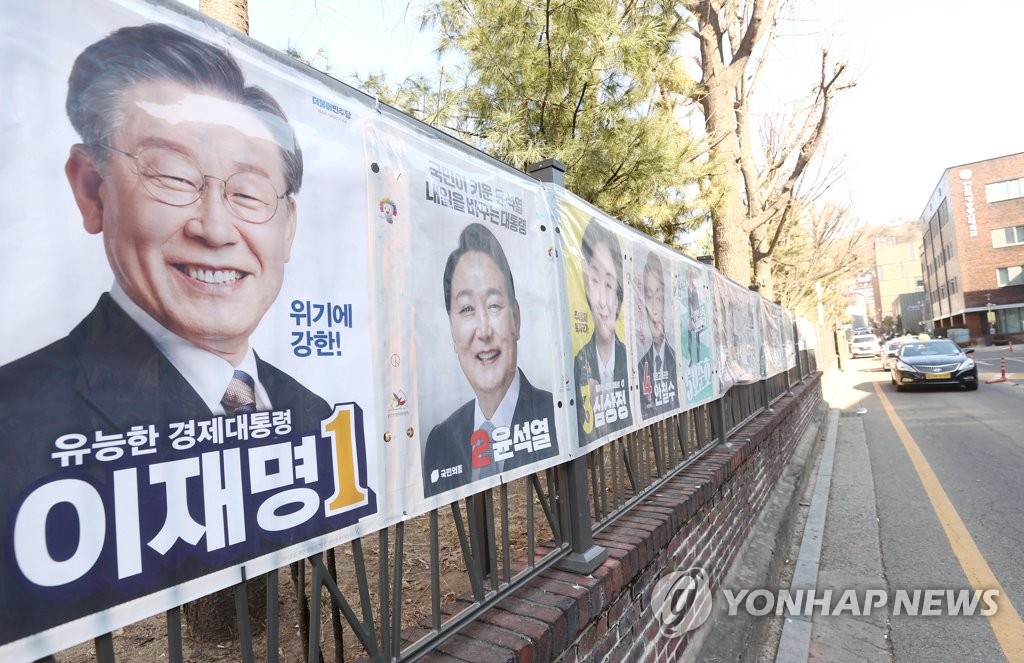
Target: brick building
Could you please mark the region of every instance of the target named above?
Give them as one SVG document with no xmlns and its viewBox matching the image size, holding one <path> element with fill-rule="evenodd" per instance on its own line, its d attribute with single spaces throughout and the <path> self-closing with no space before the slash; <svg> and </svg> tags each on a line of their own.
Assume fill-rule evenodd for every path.
<svg viewBox="0 0 1024 663">
<path fill-rule="evenodd" d="M 937 332 L 953 327 L 968 329 L 972 339 L 984 340 L 991 333 L 1013 334 L 1019 339 L 1024 338 L 1024 177 L 1024 152 L 946 168 L 921 215 L 923 242 L 921 261 L 930 310 L 928 317 Z M 995 327 L 989 325 L 990 311 Z"/>
</svg>

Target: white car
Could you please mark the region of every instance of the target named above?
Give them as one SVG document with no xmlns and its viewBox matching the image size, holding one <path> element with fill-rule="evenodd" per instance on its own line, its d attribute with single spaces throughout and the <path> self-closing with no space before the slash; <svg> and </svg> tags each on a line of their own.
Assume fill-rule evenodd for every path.
<svg viewBox="0 0 1024 663">
<path fill-rule="evenodd" d="M 899 337 L 886 342 L 880 356 L 882 369 L 888 371 L 892 369 L 895 364 L 900 345 L 904 342 L 905 338 L 911 337 Z"/>
<path fill-rule="evenodd" d="M 869 356 L 868 357 L 878 356 L 881 352 L 881 350 L 878 338 L 873 334 L 863 334 L 854 336 L 851 342 L 851 354 L 853 358 Z"/>
</svg>

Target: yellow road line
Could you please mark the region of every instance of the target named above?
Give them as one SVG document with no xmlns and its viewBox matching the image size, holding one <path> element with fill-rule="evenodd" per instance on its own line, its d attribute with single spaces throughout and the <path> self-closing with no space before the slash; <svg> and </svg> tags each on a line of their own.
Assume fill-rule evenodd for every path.
<svg viewBox="0 0 1024 663">
<path fill-rule="evenodd" d="M 1024 661 L 1024 621 L 1017 612 L 997 579 L 923 454 L 884 393 L 879 383 L 875 381 L 874 386 L 884 408 L 915 468 L 933 508 L 944 530 L 953 550 L 973 589 L 978 590 L 996 589 L 1000 592 L 996 603 L 999 609 L 987 619 L 1008 661 Z"/>
</svg>

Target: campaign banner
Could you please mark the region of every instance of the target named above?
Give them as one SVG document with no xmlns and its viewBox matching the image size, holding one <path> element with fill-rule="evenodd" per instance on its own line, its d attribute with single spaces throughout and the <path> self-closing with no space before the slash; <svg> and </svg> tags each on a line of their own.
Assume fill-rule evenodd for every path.
<svg viewBox="0 0 1024 663">
<path fill-rule="evenodd" d="M 782 311 L 783 328 L 782 326 L 784 348 L 786 357 L 785 364 L 787 369 L 791 369 L 797 367 L 795 327 L 795 317 L 792 311 L 783 308 Z"/>
<path fill-rule="evenodd" d="M 815 324 L 804 318 L 798 316 L 797 322 L 799 350 L 816 350 L 818 346 L 817 339 L 817 328 Z"/>
<path fill-rule="evenodd" d="M 398 359 L 385 369 L 384 391 L 404 395 L 414 409 L 407 417 L 390 417 L 391 443 L 405 450 L 407 512 L 416 514 L 566 460 L 570 391 L 564 367 L 561 322 L 550 312 L 558 309 L 555 232 L 540 183 L 453 149 L 395 122 L 380 121 L 375 126 L 367 148 L 379 170 L 371 179 L 373 198 L 379 201 L 380 218 L 375 219 L 381 306 L 386 324 L 409 332 L 394 339 L 387 354 Z M 398 284 L 391 266 L 403 264 Z M 398 370 L 408 363 L 411 375 Z"/>
<path fill-rule="evenodd" d="M 786 369 L 785 333 L 782 307 L 761 297 L 757 297 L 761 327 L 762 354 L 764 363 L 763 377 L 771 377 L 780 373 Z"/>
<path fill-rule="evenodd" d="M 639 358 L 637 368 L 637 381 L 640 404 L 640 417 L 643 423 L 650 423 L 667 415 L 681 411 L 680 364 L 679 345 L 682 302 L 676 295 L 679 291 L 676 266 L 681 260 L 679 256 L 649 239 L 640 237 L 637 233 L 629 243 L 628 280 L 632 292 L 633 310 L 632 317 L 635 354 Z"/>
<path fill-rule="evenodd" d="M 681 379 L 683 384 L 681 401 L 686 409 L 717 399 L 715 362 L 712 355 L 716 333 L 716 324 L 713 314 L 714 304 L 710 283 L 711 268 L 686 259 L 679 259 L 677 263 L 675 301 L 681 303 L 680 333 Z"/>
<path fill-rule="evenodd" d="M 399 517 L 402 505 L 383 500 L 370 314 L 364 126 L 374 113 L 337 90 L 185 10 L 140 3 L 93 2 L 84 13 L 77 2 L 58 1 L 7 6 L 0 24 L 0 75 L 5 95 L 0 114 L 3 239 L 0 267 L 0 454 L 0 660 L 35 659 L 367 533 Z"/>
<path fill-rule="evenodd" d="M 630 320 L 636 305 L 632 300 L 635 288 L 627 287 L 626 278 L 635 278 L 635 272 L 626 268 L 627 252 L 633 236 L 632 231 L 627 235 L 622 224 L 567 191 L 556 197 L 567 294 L 567 315 L 570 331 L 578 443 L 579 447 L 596 446 L 635 428 L 640 421 L 638 407 L 633 398 L 637 381 L 638 358 L 634 344 L 626 335 L 636 325 Z"/>
<path fill-rule="evenodd" d="M 712 271 L 712 286 L 714 297 L 716 323 L 716 357 L 719 373 L 719 393 L 723 393 L 736 384 L 748 384 L 760 380 L 763 374 L 760 331 L 761 321 L 758 307 L 759 295 L 737 284 L 718 272 Z"/>
</svg>

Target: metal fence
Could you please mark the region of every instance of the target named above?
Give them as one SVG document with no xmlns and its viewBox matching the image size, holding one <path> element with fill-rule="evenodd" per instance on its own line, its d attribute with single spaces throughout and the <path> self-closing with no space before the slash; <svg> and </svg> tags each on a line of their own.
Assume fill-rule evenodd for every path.
<svg viewBox="0 0 1024 663">
<path fill-rule="evenodd" d="M 413 660 L 438 647 L 486 610 L 509 597 L 534 576 L 555 565 L 563 565 L 590 546 L 591 537 L 740 428 L 817 370 L 818 351 L 798 349 L 796 367 L 763 381 L 734 386 L 719 400 L 666 418 L 614 440 L 586 456 L 471 497 L 266 574 L 266 618 L 250 619 L 250 581 L 233 587 L 237 634 L 233 641 L 211 644 L 192 638 L 183 624 L 181 607 L 169 610 L 163 618 L 150 618 L 43 660 L 77 662 L 96 660 L 103 662 L 167 659 L 173 663 L 198 658 L 209 661 L 384 661 Z"/>
</svg>

